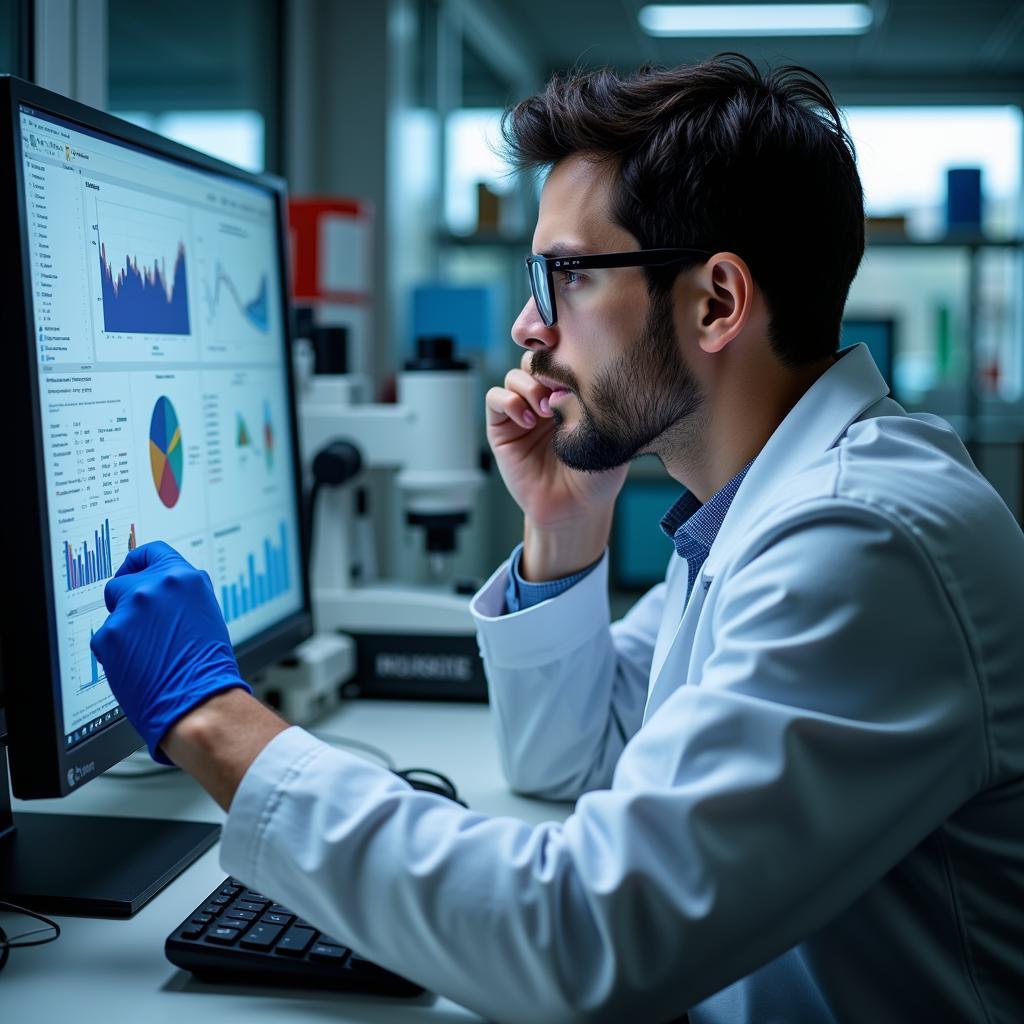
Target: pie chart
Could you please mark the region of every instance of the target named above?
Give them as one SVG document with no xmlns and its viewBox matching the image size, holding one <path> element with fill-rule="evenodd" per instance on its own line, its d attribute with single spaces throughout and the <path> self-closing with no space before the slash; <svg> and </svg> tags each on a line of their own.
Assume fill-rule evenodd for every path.
<svg viewBox="0 0 1024 1024">
<path fill-rule="evenodd" d="M 174 507 L 179 500 L 183 473 L 182 439 L 178 419 L 173 405 L 166 396 L 161 396 L 156 403 L 151 417 L 149 446 L 152 475 L 159 499 L 168 508 Z"/>
</svg>

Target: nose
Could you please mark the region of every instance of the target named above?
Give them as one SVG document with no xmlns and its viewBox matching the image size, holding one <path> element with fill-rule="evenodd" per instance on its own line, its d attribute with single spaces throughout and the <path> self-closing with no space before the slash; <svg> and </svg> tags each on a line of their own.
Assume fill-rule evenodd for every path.
<svg viewBox="0 0 1024 1024">
<path fill-rule="evenodd" d="M 527 301 L 512 327 L 512 338 L 517 345 L 530 350 L 547 349 L 555 347 L 558 342 L 558 327 L 547 327 L 540 315 L 532 295 Z"/>
</svg>

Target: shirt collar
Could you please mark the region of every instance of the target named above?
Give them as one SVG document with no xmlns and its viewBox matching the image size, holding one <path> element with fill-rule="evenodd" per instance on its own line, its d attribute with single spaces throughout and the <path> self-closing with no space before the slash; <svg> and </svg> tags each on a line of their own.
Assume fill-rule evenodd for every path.
<svg viewBox="0 0 1024 1024">
<path fill-rule="evenodd" d="M 706 502 L 702 503 L 690 492 L 684 493 L 665 514 L 660 523 L 662 531 L 672 540 L 678 554 L 689 560 L 699 551 L 706 556 L 714 541 L 743 479 L 752 464 L 753 460 L 745 466 Z"/>
</svg>

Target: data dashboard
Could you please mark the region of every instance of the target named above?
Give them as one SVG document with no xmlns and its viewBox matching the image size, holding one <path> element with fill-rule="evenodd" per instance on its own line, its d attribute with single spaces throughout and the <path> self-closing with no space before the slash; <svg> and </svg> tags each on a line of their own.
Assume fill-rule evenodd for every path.
<svg viewBox="0 0 1024 1024">
<path fill-rule="evenodd" d="M 119 717 L 120 712 L 89 642 L 106 619 L 103 588 L 133 547 L 163 539 L 209 575 L 234 643 L 242 642 L 303 606 L 299 534 L 290 430 L 278 210 L 274 192 L 173 160 L 27 107 L 20 114 L 40 414 L 66 744 L 74 745 Z"/>
</svg>

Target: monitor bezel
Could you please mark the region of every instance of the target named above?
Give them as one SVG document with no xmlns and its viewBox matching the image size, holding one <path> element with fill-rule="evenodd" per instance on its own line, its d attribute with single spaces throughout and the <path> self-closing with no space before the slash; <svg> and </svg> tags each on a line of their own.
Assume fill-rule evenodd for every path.
<svg viewBox="0 0 1024 1024">
<path fill-rule="evenodd" d="M 243 677 L 273 662 L 312 634 L 310 585 L 307 572 L 309 543 L 302 505 L 302 477 L 291 349 L 286 188 L 282 178 L 248 172 L 12 76 L 0 76 L 0 230 L 6 238 L 17 239 L 17 250 L 0 289 L 0 301 L 8 314 L 11 373 L 0 375 L 0 417 L 8 437 L 20 438 L 9 464 L 14 477 L 36 501 L 13 501 L 7 507 L 0 546 L 18 597 L 5 603 L 0 651 L 2 656 L 12 787 L 16 796 L 23 799 L 65 796 L 142 746 L 142 740 L 126 718 L 113 723 L 69 750 L 65 746 L 50 542 L 34 322 L 30 322 L 32 290 L 20 125 L 21 107 L 28 107 L 100 133 L 160 157 L 262 189 L 271 195 L 277 210 L 277 238 L 284 326 L 283 341 L 294 482 L 295 521 L 300 553 L 301 607 L 234 648 Z"/>
</svg>

